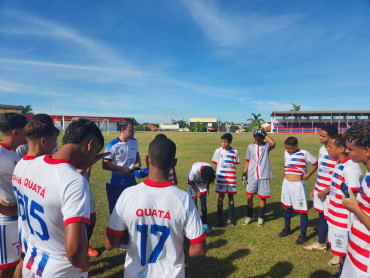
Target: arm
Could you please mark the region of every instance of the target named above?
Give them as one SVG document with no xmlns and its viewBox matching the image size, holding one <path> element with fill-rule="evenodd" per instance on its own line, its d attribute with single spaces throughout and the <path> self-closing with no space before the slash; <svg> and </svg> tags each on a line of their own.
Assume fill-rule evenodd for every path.
<svg viewBox="0 0 370 278">
<path fill-rule="evenodd" d="M 242 173 L 247 173 L 248 172 L 249 162 L 250 161 L 246 161 L 245 168 L 244 167 L 244 172 Z"/>
<path fill-rule="evenodd" d="M 123 173 L 123 174 L 127 174 L 131 173 L 131 169 L 127 167 L 123 166 L 114 165 L 110 160 L 103 160 L 102 163 L 102 168 L 106 170 L 113 171 L 119 172 L 117 171 L 119 171 Z"/>
<path fill-rule="evenodd" d="M 7 203 L 4 201 L 0 199 L 0 213 L 6 216 L 17 216 L 18 214 L 18 207 L 16 203 L 13 204 Z"/>
<path fill-rule="evenodd" d="M 268 142 L 270 146 L 270 150 L 274 149 L 276 145 L 276 143 L 274 139 L 268 135 L 266 135 L 265 138 Z"/>
<path fill-rule="evenodd" d="M 79 222 L 75 222 L 77 223 L 72 223 L 68 224 L 65 228 L 65 243 L 66 255 L 71 264 L 76 267 L 81 269 L 83 272 L 88 271 L 90 265 L 89 258 L 87 254 L 88 250 L 88 244 L 86 234 L 86 230 L 85 223 Z"/>
<path fill-rule="evenodd" d="M 113 235 L 109 233 L 106 232 L 104 240 L 104 245 L 106 249 L 108 251 L 120 246 L 123 242 L 123 240 L 122 242 L 123 236 L 119 235 Z"/>
<path fill-rule="evenodd" d="M 314 164 L 316 165 L 313 165 L 310 171 L 306 174 L 302 176 L 302 180 L 306 180 L 317 170 L 318 166 L 318 164 Z"/>
<path fill-rule="evenodd" d="M 139 169 L 141 166 L 141 160 L 139 152 L 137 152 L 136 155 L 136 159 L 134 167 L 134 169 Z"/>
<path fill-rule="evenodd" d="M 200 192 L 197 188 L 194 182 L 189 180 L 188 180 L 190 184 L 196 193 L 198 197 L 201 197 L 201 193 Z"/>
<path fill-rule="evenodd" d="M 342 196 L 342 201 L 345 208 L 351 212 L 363 223 L 366 228 L 370 231 L 370 216 L 369 216 L 361 209 L 353 191 L 349 188 L 348 187 L 348 191 L 350 195 L 349 199 L 344 196 Z"/>
<path fill-rule="evenodd" d="M 325 188 L 325 189 L 318 193 L 318 195 L 317 195 L 319 199 L 324 200 L 325 200 L 326 196 L 330 193 L 330 185 Z"/>
<path fill-rule="evenodd" d="M 206 252 L 207 252 L 206 239 L 204 239 L 204 240 L 196 244 L 192 244 L 188 247 L 185 247 L 184 251 L 186 257 L 192 257 L 205 256 Z"/>
</svg>

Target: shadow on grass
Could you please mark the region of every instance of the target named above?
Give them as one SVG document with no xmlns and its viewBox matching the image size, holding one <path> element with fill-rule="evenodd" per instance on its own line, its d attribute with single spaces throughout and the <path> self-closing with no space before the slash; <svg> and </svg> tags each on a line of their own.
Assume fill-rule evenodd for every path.
<svg viewBox="0 0 370 278">
<path fill-rule="evenodd" d="M 216 248 L 219 248 L 226 245 L 228 241 L 224 239 L 220 239 L 218 240 L 217 240 L 208 244 L 207 243 L 207 248 L 208 250 Z"/>
<path fill-rule="evenodd" d="M 332 274 L 330 272 L 323 270 L 319 270 L 317 271 L 316 271 L 309 276 L 309 278 L 327 278 L 331 276 Z"/>
<path fill-rule="evenodd" d="M 234 266 L 233 261 L 237 259 L 241 259 L 248 255 L 251 252 L 247 249 L 240 249 L 230 254 L 227 258 L 220 259 L 213 257 L 209 257 L 189 258 L 186 260 L 186 264 L 185 271 L 186 277 L 197 278 L 206 277 L 204 276 L 211 277 L 227 277 L 232 274 L 238 269 Z"/>
<path fill-rule="evenodd" d="M 288 276 L 292 271 L 293 267 L 293 264 L 289 262 L 279 262 L 270 268 L 270 269 L 267 273 L 256 276 L 250 277 L 248 278 L 280 278 Z"/>
<path fill-rule="evenodd" d="M 126 252 L 123 252 L 113 256 L 109 256 L 106 252 L 104 247 L 103 247 L 96 249 L 100 252 L 100 256 L 91 261 L 91 265 L 94 266 L 98 264 L 102 264 L 105 266 L 103 267 L 94 268 L 93 270 L 89 271 L 89 276 L 94 276 L 99 277 L 107 271 L 108 269 L 111 270 L 119 266 L 124 265 L 125 262 Z M 109 276 L 110 277 L 123 277 L 123 270 L 120 271 Z M 105 254 L 102 254 L 103 251 L 105 251 Z"/>
</svg>

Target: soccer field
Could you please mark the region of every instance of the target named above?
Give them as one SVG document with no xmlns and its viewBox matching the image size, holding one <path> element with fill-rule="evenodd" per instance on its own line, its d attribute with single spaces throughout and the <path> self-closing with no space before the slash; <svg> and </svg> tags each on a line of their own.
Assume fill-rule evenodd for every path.
<svg viewBox="0 0 370 278">
<path fill-rule="evenodd" d="M 246 227 L 241 224 L 246 216 L 246 199 L 245 189 L 240 182 L 245 163 L 245 154 L 248 144 L 254 142 L 251 133 L 233 134 L 234 138 L 232 146 L 238 150 L 241 162 L 237 167 L 238 193 L 235 197 L 235 217 L 237 221 L 237 226 L 216 227 L 217 209 L 217 195 L 215 191 L 215 184 L 211 186 L 210 194 L 207 198 L 208 212 L 208 223 L 213 232 L 207 237 L 208 251 L 206 257 L 190 259 L 186 259 L 186 277 L 193 277 L 304 277 L 328 277 L 337 270 L 327 266 L 327 262 L 331 259 L 331 252 L 316 252 L 304 250 L 302 246 L 298 246 L 294 243 L 300 234 L 299 225 L 299 215 L 295 214 L 292 220 L 292 228 L 293 234 L 284 238 L 280 238 L 276 235 L 284 228 L 283 209 L 280 202 L 281 185 L 284 175 L 284 141 L 290 134 L 272 134 L 278 146 L 269 154 L 274 176 L 271 180 L 271 198 L 268 202 L 264 228 L 258 228 L 256 220 Z M 99 257 L 91 259 L 91 266 L 88 277 L 122 277 L 125 252 L 119 249 L 109 252 L 104 249 L 103 240 L 107 223 L 109 218 L 105 184 L 109 178 L 109 172 L 102 169 L 100 162 L 93 166 L 90 185 L 96 201 L 97 222 L 91 242 L 92 246 L 100 251 Z M 188 171 L 193 163 L 199 161 L 210 163 L 214 152 L 220 145 L 221 133 L 167 133 L 165 134 L 177 144 L 177 156 L 178 162 L 176 168 L 178 180 L 178 187 L 187 191 L 187 184 L 186 179 Z M 295 134 L 299 141 L 299 148 L 307 150 L 317 157 L 321 145 L 318 139 L 318 134 Z M 157 133 L 147 132 L 137 132 L 134 137 L 138 140 L 141 157 L 143 163 L 150 142 Z M 318 215 L 311 206 L 313 201 L 309 200 L 309 224 L 307 234 L 310 243 L 317 241 L 317 233 L 314 229 L 317 224 Z M 312 190 L 315 180 L 316 172 L 306 183 L 307 194 Z M 258 216 L 259 198 L 255 197 L 254 216 Z M 228 214 L 227 196 L 224 205 L 224 218 L 226 222 Z M 105 137 L 105 145 L 119 134 L 115 133 Z"/>
</svg>

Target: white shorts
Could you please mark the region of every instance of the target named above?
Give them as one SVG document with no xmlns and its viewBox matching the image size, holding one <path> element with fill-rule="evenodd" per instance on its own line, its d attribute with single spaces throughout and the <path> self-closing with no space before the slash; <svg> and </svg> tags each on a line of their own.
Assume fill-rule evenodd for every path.
<svg viewBox="0 0 370 278">
<path fill-rule="evenodd" d="M 233 195 L 237 194 L 236 184 L 217 184 L 217 186 L 215 192 L 221 194 L 228 194 Z"/>
<path fill-rule="evenodd" d="M 326 215 L 328 211 L 330 202 L 330 195 L 327 195 L 324 201 L 319 198 L 318 195 L 319 192 L 315 189 L 314 191 L 314 195 L 313 204 L 315 211 L 319 212 L 320 213 L 324 213 L 324 215 Z"/>
<path fill-rule="evenodd" d="M 13 267 L 17 265 L 20 259 L 21 253 L 20 249 L 20 245 L 18 233 L 18 221 L 13 221 L 8 223 L 0 225 L 0 269 L 5 269 Z"/>
<path fill-rule="evenodd" d="M 249 182 L 248 183 L 246 189 L 246 194 L 249 195 L 256 195 L 258 191 L 258 196 L 263 199 L 269 199 L 271 194 L 270 193 L 270 188 L 269 179 L 262 179 L 256 180 L 258 179 L 253 179 Z"/>
<path fill-rule="evenodd" d="M 188 185 L 188 190 L 189 194 L 192 198 L 196 198 L 197 196 L 196 192 L 191 185 Z M 207 186 L 205 185 L 196 185 L 197 189 L 203 194 L 205 194 L 207 190 Z"/>
<path fill-rule="evenodd" d="M 283 206 L 287 208 L 293 208 L 296 212 L 303 213 L 308 213 L 307 198 L 304 182 L 303 181 L 297 182 L 290 182 L 284 178 L 283 185 L 282 183 L 281 201 Z"/>
<path fill-rule="evenodd" d="M 344 278 L 350 277 L 353 278 L 366 278 L 370 277 L 370 276 L 364 275 L 360 273 L 359 272 L 354 265 L 348 256 L 347 256 L 344 262 L 344 263 L 341 276 L 339 277 Z"/>
<path fill-rule="evenodd" d="M 333 256 L 334 255 L 340 256 L 342 257 L 346 255 L 346 250 L 349 240 L 349 231 L 339 229 L 329 223 L 328 228 L 328 240 L 330 244 Z"/>
</svg>

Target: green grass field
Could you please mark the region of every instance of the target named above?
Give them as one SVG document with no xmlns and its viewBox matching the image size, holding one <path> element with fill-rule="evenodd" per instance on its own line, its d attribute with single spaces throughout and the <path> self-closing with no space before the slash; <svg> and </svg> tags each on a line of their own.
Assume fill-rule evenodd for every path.
<svg viewBox="0 0 370 278">
<path fill-rule="evenodd" d="M 241 224 L 246 216 L 246 199 L 245 189 L 241 183 L 241 177 L 244 167 L 244 160 L 247 147 L 253 141 L 251 133 L 244 134 L 233 134 L 234 138 L 232 146 L 239 151 L 241 163 L 237 167 L 238 183 L 237 187 L 239 191 L 235 198 L 235 216 L 238 224 L 234 227 L 228 226 L 221 228 L 216 227 L 217 209 L 217 195 L 214 191 L 216 185 L 212 185 L 207 201 L 208 207 L 208 222 L 213 231 L 207 238 L 208 252 L 205 257 L 186 260 L 186 277 L 252 277 L 256 278 L 271 277 L 328 277 L 338 270 L 326 266 L 332 256 L 330 252 L 315 252 L 304 250 L 302 246 L 298 246 L 294 243 L 300 233 L 299 226 L 299 217 L 296 213 L 292 219 L 293 235 L 283 238 L 276 237 L 284 226 L 283 211 L 280 201 L 281 186 L 284 174 L 284 163 L 283 159 L 284 147 L 283 141 L 290 135 L 286 134 L 271 135 L 277 141 L 277 147 L 269 154 L 274 176 L 271 180 L 271 198 L 268 202 L 264 228 L 258 228 L 256 220 L 246 227 Z M 110 173 L 102 169 L 100 161 L 93 166 L 90 185 L 95 198 L 97 215 L 97 223 L 90 244 L 100 252 L 99 256 L 91 259 L 91 266 L 88 277 L 123 277 L 125 252 L 119 249 L 108 252 L 104 250 L 103 242 L 105 231 L 109 216 L 105 185 L 109 178 Z M 220 139 L 221 133 L 166 133 L 177 145 L 177 154 L 178 162 L 176 169 L 179 183 L 178 187 L 187 191 L 186 175 L 194 162 L 201 161 L 210 163 L 214 152 L 220 145 Z M 317 156 L 320 146 L 317 134 L 296 134 L 299 140 L 299 146 Z M 157 133 L 147 132 L 137 132 L 135 136 L 139 143 L 140 154 L 143 162 L 150 142 Z M 311 200 L 309 206 L 309 225 L 307 235 L 310 243 L 317 241 L 317 233 L 313 230 L 317 223 L 318 214 L 313 210 Z M 307 193 L 312 189 L 315 179 L 315 174 L 306 183 Z M 105 144 L 117 137 L 119 133 L 112 133 L 105 137 Z M 258 209 L 259 199 L 255 197 L 254 216 L 258 215 Z M 224 219 L 227 220 L 227 202 L 224 202 Z M 62 133 L 59 137 L 59 148 L 61 145 Z"/>
<path fill-rule="evenodd" d="M 186 277 L 193 277 L 295 277 L 328 277 L 337 270 L 326 266 L 332 256 L 330 252 L 315 252 L 304 250 L 302 246 L 298 246 L 294 243 L 300 233 L 299 226 L 299 217 L 296 213 L 292 219 L 293 235 L 283 238 L 276 237 L 284 226 L 283 211 L 280 201 L 281 186 L 284 174 L 284 163 L 283 159 L 284 147 L 283 141 L 290 135 L 281 134 L 273 135 L 278 147 L 269 154 L 274 176 L 271 181 L 271 198 L 268 202 L 264 228 L 258 228 L 256 221 L 247 226 L 242 225 L 243 220 L 246 216 L 246 197 L 245 190 L 240 181 L 244 167 L 246 147 L 253 141 L 251 133 L 245 134 L 233 134 L 234 138 L 232 146 L 239 151 L 241 164 L 237 166 L 238 184 L 238 193 L 235 197 L 235 216 L 238 224 L 234 227 L 228 226 L 221 228 L 216 227 L 217 209 L 217 195 L 214 191 L 215 185 L 211 186 L 210 194 L 207 199 L 209 224 L 213 232 L 207 237 L 208 251 L 206 257 L 190 259 L 186 259 Z M 97 214 L 97 224 L 90 244 L 99 250 L 100 256 L 91 260 L 90 277 L 122 277 L 125 252 L 117 249 L 109 252 L 104 250 L 103 241 L 106 226 L 109 218 L 105 184 L 108 180 L 109 172 L 101 169 L 101 164 L 97 163 L 93 168 L 90 184 L 95 198 Z M 210 163 L 214 152 L 220 145 L 220 133 L 166 133 L 177 145 L 177 154 L 178 162 L 176 169 L 179 183 L 178 187 L 187 191 L 186 175 L 194 162 L 201 161 Z M 320 146 L 317 134 L 296 134 L 299 140 L 299 146 L 317 156 Z M 142 160 L 146 154 L 150 141 L 155 137 L 156 133 L 146 132 L 141 133 L 137 132 L 135 136 L 138 141 Z M 310 201 L 308 236 L 310 244 L 317 241 L 317 233 L 313 230 L 317 223 L 318 215 L 313 209 Z M 316 176 L 312 176 L 306 183 L 307 193 L 312 189 Z M 255 198 L 254 215 L 258 215 L 259 198 Z M 115 133 L 105 137 L 106 144 L 119 134 Z M 227 219 L 227 201 L 224 205 L 224 218 Z"/>
</svg>

